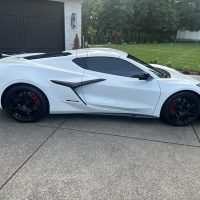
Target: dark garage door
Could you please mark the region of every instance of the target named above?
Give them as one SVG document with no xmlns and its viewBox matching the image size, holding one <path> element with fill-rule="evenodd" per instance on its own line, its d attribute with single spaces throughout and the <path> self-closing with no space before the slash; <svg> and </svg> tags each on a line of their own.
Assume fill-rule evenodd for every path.
<svg viewBox="0 0 200 200">
<path fill-rule="evenodd" d="M 64 50 L 64 3 L 60 2 L 56 2 L 44 0 L 0 0 L 0 52 L 46 52 L 59 51 Z"/>
</svg>

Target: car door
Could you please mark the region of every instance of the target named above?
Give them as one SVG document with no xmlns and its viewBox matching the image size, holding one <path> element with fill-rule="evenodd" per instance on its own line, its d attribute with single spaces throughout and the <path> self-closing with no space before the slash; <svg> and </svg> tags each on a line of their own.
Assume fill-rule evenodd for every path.
<svg viewBox="0 0 200 200">
<path fill-rule="evenodd" d="M 158 84 L 155 79 L 145 80 L 140 80 L 137 78 L 133 78 L 140 74 L 144 74 L 144 71 L 139 68 L 131 63 L 125 60 L 119 58 L 109 57 L 87 57 L 87 66 L 83 76 L 82 81 L 93 80 L 91 79 L 101 80 L 95 83 L 82 86 L 82 90 L 85 101 L 88 105 L 103 110 L 107 112 L 119 112 L 151 115 L 154 111 L 160 96 L 160 89 Z"/>
</svg>

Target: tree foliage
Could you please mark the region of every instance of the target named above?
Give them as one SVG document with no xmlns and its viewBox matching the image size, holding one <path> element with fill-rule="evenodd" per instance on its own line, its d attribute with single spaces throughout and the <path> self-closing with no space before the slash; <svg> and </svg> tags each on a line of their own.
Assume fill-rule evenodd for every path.
<svg viewBox="0 0 200 200">
<path fill-rule="evenodd" d="M 92 37 L 95 42 L 110 42 L 112 39 L 112 35 L 117 32 L 123 34 L 123 37 L 127 39 L 132 37 L 131 35 L 132 33 L 137 34 L 145 40 L 144 37 L 150 34 L 171 35 L 175 33 L 179 29 L 200 30 L 200 0 L 85 0 L 83 4 L 83 33 L 87 40 L 91 41 L 91 36 L 87 30 L 96 30 L 96 35 Z"/>
<path fill-rule="evenodd" d="M 180 27 L 181 29 L 194 30 L 200 30 L 200 0 L 179 0 L 177 4 L 177 12 L 179 13 Z"/>
</svg>

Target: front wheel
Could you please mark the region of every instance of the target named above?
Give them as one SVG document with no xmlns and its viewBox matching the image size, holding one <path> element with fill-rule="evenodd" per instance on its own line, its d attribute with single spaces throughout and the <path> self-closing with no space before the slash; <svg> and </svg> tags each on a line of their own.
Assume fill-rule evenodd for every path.
<svg viewBox="0 0 200 200">
<path fill-rule="evenodd" d="M 200 101 L 197 95 L 194 94 L 189 92 L 180 92 L 182 93 L 178 93 L 172 96 L 167 100 L 163 106 L 161 113 L 161 118 L 165 120 L 168 123 L 172 125 L 179 126 L 185 126 L 197 120 L 200 114 Z"/>
<path fill-rule="evenodd" d="M 6 94 L 4 100 L 5 109 L 10 116 L 16 120 L 20 122 L 26 122 L 26 123 L 30 122 L 34 122 L 39 120 L 47 114 L 48 110 L 48 103 L 46 98 L 42 92 L 36 88 L 28 85 L 18 85 L 20 86 L 15 86 L 10 89 L 9 90 Z"/>
</svg>

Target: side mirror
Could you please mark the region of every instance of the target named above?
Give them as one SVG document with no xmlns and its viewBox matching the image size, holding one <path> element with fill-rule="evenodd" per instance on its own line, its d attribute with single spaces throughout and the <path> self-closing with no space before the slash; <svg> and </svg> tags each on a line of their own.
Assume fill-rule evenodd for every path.
<svg viewBox="0 0 200 200">
<path fill-rule="evenodd" d="M 151 80 L 152 79 L 151 75 L 147 73 L 142 73 L 144 74 L 140 74 L 132 76 L 132 78 L 138 78 L 140 80 Z"/>
</svg>

